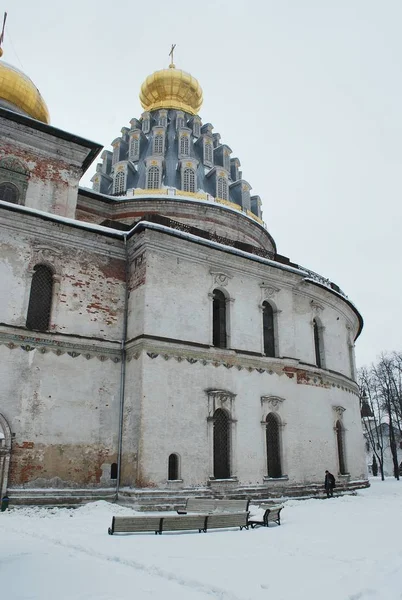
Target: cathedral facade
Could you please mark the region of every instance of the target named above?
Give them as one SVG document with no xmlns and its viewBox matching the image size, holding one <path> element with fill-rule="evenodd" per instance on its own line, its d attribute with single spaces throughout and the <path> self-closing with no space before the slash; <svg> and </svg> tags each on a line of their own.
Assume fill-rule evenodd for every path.
<svg viewBox="0 0 402 600">
<path fill-rule="evenodd" d="M 50 125 L 46 104 L 33 83 L 22 73 L 0 60 L 0 279 L 0 494 L 8 494 L 13 502 L 62 502 L 127 495 L 136 498 L 157 493 L 268 497 L 284 493 L 303 493 L 322 483 L 324 470 L 330 469 L 344 488 L 368 485 L 354 357 L 354 344 L 362 328 L 362 317 L 338 285 L 281 255 L 262 218 L 261 201 L 242 174 L 239 160 L 209 122 L 201 122 L 202 89 L 195 78 L 173 66 L 153 74 L 142 85 L 140 99 L 144 112 L 130 122 L 112 142 L 112 151 Z M 78 185 L 83 174 L 100 154 L 91 190 Z"/>
</svg>

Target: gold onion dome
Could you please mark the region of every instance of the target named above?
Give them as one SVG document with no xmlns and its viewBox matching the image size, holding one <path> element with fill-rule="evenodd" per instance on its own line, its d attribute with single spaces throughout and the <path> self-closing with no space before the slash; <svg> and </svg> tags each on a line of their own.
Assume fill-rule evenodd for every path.
<svg viewBox="0 0 402 600">
<path fill-rule="evenodd" d="M 46 123 L 50 122 L 49 112 L 46 104 L 39 91 L 29 77 L 14 67 L 0 60 L 0 106 L 31 117 L 35 119 Z M 0 57 L 2 53 L 0 48 Z"/>
<path fill-rule="evenodd" d="M 170 68 L 158 71 L 148 76 L 142 85 L 139 98 L 143 108 L 147 111 L 151 111 L 159 109 L 177 109 L 193 115 L 199 114 L 198 113 L 203 101 L 202 89 L 197 80 L 188 73 L 175 68 L 172 64 Z"/>
</svg>

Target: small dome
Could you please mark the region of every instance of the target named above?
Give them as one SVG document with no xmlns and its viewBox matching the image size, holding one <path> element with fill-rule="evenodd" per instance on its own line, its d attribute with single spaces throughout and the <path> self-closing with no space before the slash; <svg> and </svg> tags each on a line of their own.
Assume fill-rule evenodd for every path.
<svg viewBox="0 0 402 600">
<path fill-rule="evenodd" d="M 46 123 L 50 122 L 49 112 L 45 102 L 39 91 L 29 77 L 14 67 L 0 60 L 0 107 L 6 108 L 33 118 Z"/>
<path fill-rule="evenodd" d="M 168 69 L 160 70 L 148 76 L 145 81 L 141 86 L 140 99 L 142 106 L 146 111 L 152 111 L 158 109 L 177 109 L 193 115 L 198 114 L 200 108 L 203 100 L 203 96 L 201 87 L 197 80 L 189 74 L 181 70 L 176 69 L 172 66 Z"/>
</svg>

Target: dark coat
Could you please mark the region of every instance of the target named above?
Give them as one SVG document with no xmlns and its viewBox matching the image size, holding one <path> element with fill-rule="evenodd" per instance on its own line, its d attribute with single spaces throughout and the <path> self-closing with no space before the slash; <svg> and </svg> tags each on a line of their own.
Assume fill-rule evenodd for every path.
<svg viewBox="0 0 402 600">
<path fill-rule="evenodd" d="M 333 474 L 329 472 L 325 474 L 325 482 L 324 480 L 325 489 L 333 489 L 335 486 L 335 478 Z"/>
</svg>

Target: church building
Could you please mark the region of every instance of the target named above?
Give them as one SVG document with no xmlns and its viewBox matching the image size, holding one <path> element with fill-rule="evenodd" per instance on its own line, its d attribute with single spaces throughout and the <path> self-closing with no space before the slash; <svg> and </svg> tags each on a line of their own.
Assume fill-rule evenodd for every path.
<svg viewBox="0 0 402 600">
<path fill-rule="evenodd" d="M 337 284 L 280 254 L 262 216 L 261 201 L 242 174 L 240 160 L 210 122 L 200 118 L 203 93 L 197 79 L 173 65 L 148 76 L 139 91 L 143 112 L 126 123 L 111 144 L 111 150 L 50 125 L 48 107 L 34 84 L 25 74 L 0 59 L 0 495 L 8 494 L 12 503 L 76 503 L 92 499 L 124 497 L 145 506 L 157 497 L 162 506 L 182 496 L 242 497 L 259 498 L 310 493 L 322 486 L 325 468 L 332 471 L 342 489 L 368 486 L 353 346 L 362 329 L 362 316 Z M 82 175 L 98 159 L 91 189 L 79 186 Z"/>
</svg>

